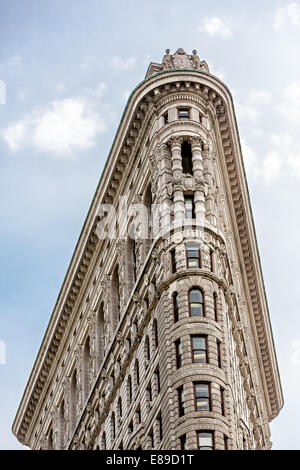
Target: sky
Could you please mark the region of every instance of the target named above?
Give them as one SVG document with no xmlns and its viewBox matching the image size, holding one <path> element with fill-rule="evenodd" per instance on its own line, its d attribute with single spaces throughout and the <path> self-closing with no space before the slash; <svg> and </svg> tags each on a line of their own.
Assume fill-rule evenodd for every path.
<svg viewBox="0 0 300 470">
<path fill-rule="evenodd" d="M 283 410 L 271 424 L 273 449 L 300 449 L 299 425 L 300 417 L 300 320 L 298 300 L 300 252 L 297 247 L 300 237 L 299 201 L 300 197 L 300 54 L 300 2 L 268 0 L 261 1 L 171 0 L 142 2 L 131 0 L 0 0 L 0 264 L 2 268 L 0 277 L 0 449 L 23 449 L 11 432 L 11 426 L 93 196 L 129 94 L 143 80 L 150 61 L 160 62 L 167 47 L 174 53 L 180 46 L 190 54 L 196 48 L 200 59 L 206 60 L 212 73 L 228 85 L 233 95 L 244 159 L 285 402 Z"/>
</svg>

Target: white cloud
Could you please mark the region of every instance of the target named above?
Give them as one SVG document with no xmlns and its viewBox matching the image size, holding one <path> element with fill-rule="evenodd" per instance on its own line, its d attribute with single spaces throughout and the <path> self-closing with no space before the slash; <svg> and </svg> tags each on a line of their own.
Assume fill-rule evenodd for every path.
<svg viewBox="0 0 300 470">
<path fill-rule="evenodd" d="M 297 340 L 292 343 L 292 349 L 294 350 L 292 354 L 292 363 L 295 365 L 300 365 L 300 340 Z"/>
<path fill-rule="evenodd" d="M 231 21 L 227 18 L 222 17 L 218 17 L 214 16 L 216 17 L 205 17 L 201 22 L 197 30 L 201 32 L 205 32 L 213 36 L 228 37 L 232 35 L 231 25 Z"/>
<path fill-rule="evenodd" d="M 84 56 L 80 64 L 80 68 L 85 71 L 86 70 L 92 65 L 96 58 L 97 57 L 93 54 L 89 54 L 89 55 Z"/>
<path fill-rule="evenodd" d="M 278 7 L 275 14 L 274 25 L 275 30 L 279 30 L 286 26 L 290 26 L 289 25 L 293 26 L 300 27 L 300 7 L 296 3 L 292 3 L 285 7 Z"/>
<path fill-rule="evenodd" d="M 283 90 L 281 97 L 281 101 L 279 102 L 278 109 L 279 111 L 286 120 L 288 120 L 289 124 L 294 125 L 298 127 L 300 118 L 300 79 L 299 81 L 295 81 L 286 86 Z"/>
<path fill-rule="evenodd" d="M 103 82 L 99 82 L 96 86 L 95 88 L 87 88 L 83 90 L 83 95 L 87 96 L 91 98 L 100 99 L 104 94 L 106 90 L 106 83 Z"/>
<path fill-rule="evenodd" d="M 245 102 L 246 103 L 239 103 L 236 99 L 236 107 L 238 118 L 239 120 L 244 121 L 249 120 L 253 122 L 257 122 L 262 114 L 261 110 L 259 108 L 272 102 L 271 94 L 267 91 L 261 90 L 252 90 Z"/>
<path fill-rule="evenodd" d="M 265 158 L 256 155 L 255 151 L 250 147 L 249 147 L 244 139 L 241 139 L 242 152 L 247 175 L 251 177 L 256 181 L 261 181 L 264 183 L 269 185 L 273 183 L 279 179 L 280 173 L 282 165 L 282 159 L 280 155 L 277 151 L 273 149 L 267 154 Z"/>
<path fill-rule="evenodd" d="M 137 60 L 135 57 L 131 57 L 126 59 L 122 59 L 116 56 L 114 57 L 113 57 L 111 61 L 111 65 L 115 71 L 119 71 L 131 69 L 135 67 Z"/>
<path fill-rule="evenodd" d="M 88 98 L 82 96 L 52 102 L 47 108 L 33 111 L 18 122 L 1 131 L 1 135 L 4 140 L 12 151 L 16 151 L 26 146 L 30 146 L 40 152 L 50 153 L 55 156 L 71 156 L 75 151 L 86 150 L 95 145 L 97 135 L 105 130 L 104 124 L 100 116 Z"/>
<path fill-rule="evenodd" d="M 281 162 L 281 158 L 278 152 L 274 151 L 269 152 L 263 162 L 261 171 L 263 179 L 265 183 L 269 184 L 273 183 L 278 180 L 279 177 L 282 164 Z"/>
<path fill-rule="evenodd" d="M 0 71 L 6 68 L 6 66 L 13 67 L 15 67 L 21 65 L 22 60 L 20 56 L 16 55 L 14 55 L 7 59 L 7 61 L 1 64 L 0 65 Z"/>
<path fill-rule="evenodd" d="M 11 57 L 8 60 L 8 65 L 11 67 L 19 66 L 21 63 L 21 57 L 17 55 L 15 55 Z"/>
</svg>

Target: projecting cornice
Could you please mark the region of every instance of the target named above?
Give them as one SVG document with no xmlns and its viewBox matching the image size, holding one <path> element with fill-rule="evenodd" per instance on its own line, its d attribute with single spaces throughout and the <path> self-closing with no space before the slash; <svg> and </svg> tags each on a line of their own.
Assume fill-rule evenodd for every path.
<svg viewBox="0 0 300 470">
<path fill-rule="evenodd" d="M 54 361 L 64 338 L 64 334 L 98 243 L 98 239 L 95 233 L 98 217 L 97 211 L 100 204 L 112 202 L 120 187 L 127 165 L 131 163 L 145 142 L 151 121 L 163 101 L 167 102 L 169 95 L 179 93 L 183 97 L 189 95 L 201 104 L 206 103 L 207 107 L 213 111 L 214 130 L 219 137 L 218 144 L 224 157 L 223 165 L 226 170 L 229 198 L 232 202 L 233 218 L 236 222 L 235 235 L 240 247 L 240 252 L 245 270 L 244 274 L 246 283 L 249 287 L 249 295 L 253 312 L 252 325 L 258 341 L 258 353 L 264 372 L 263 382 L 270 421 L 278 414 L 283 404 L 282 394 L 267 304 L 250 204 L 233 104 L 230 92 L 221 81 L 206 72 L 192 69 L 164 70 L 143 81 L 132 93 L 128 101 L 99 183 L 77 244 L 57 301 L 13 425 L 13 432 L 21 442 L 28 444 L 30 431 L 39 402 L 52 371 Z"/>
</svg>

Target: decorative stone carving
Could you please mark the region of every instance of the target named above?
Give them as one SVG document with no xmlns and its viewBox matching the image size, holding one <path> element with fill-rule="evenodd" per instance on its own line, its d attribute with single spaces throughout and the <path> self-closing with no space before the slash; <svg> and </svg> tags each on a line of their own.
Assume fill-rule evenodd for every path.
<svg viewBox="0 0 300 470">
<path fill-rule="evenodd" d="M 170 53 L 170 49 L 166 49 L 166 53 L 163 58 L 162 62 L 163 66 L 163 70 L 171 69 L 174 68 L 173 60 L 172 59 L 172 55 Z"/>
</svg>

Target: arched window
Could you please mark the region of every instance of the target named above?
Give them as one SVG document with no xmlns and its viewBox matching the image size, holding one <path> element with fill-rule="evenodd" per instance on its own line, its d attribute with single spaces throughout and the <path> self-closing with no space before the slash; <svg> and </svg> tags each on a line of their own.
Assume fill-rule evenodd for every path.
<svg viewBox="0 0 300 470">
<path fill-rule="evenodd" d="M 189 295 L 189 308 L 190 316 L 193 316 L 200 317 L 204 316 L 205 311 L 204 310 L 204 306 L 203 293 L 201 289 L 195 287 L 190 290 Z"/>
<path fill-rule="evenodd" d="M 172 296 L 173 300 L 173 304 L 174 322 L 175 322 L 179 321 L 180 317 L 179 306 L 179 300 L 178 293 L 176 292 L 174 292 Z"/>
<path fill-rule="evenodd" d="M 101 365 L 104 358 L 104 324 L 105 326 L 104 319 L 104 304 L 102 301 L 101 303 L 97 313 L 96 326 L 96 336 L 97 358 L 97 363 L 98 369 L 99 369 Z"/>
<path fill-rule="evenodd" d="M 115 331 L 119 322 L 120 316 L 120 296 L 119 275 L 119 269 L 118 265 L 116 265 L 112 275 L 112 307 L 113 323 L 113 327 L 114 331 Z"/>
<path fill-rule="evenodd" d="M 218 300 L 216 292 L 214 292 L 213 295 L 213 301 L 214 311 L 214 315 L 215 321 L 218 321 Z"/>
<path fill-rule="evenodd" d="M 90 337 L 87 337 L 83 350 L 83 390 L 84 400 L 86 400 L 89 392 L 90 386 L 90 363 L 91 359 L 90 350 Z"/>
</svg>

